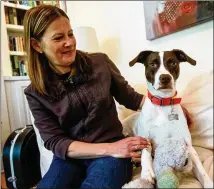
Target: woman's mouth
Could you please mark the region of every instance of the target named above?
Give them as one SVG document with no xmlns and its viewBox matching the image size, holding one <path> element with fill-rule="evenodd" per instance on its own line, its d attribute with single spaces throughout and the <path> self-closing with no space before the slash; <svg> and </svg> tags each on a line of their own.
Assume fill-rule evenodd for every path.
<svg viewBox="0 0 214 189">
<path fill-rule="evenodd" d="M 73 51 L 71 50 L 67 51 L 62 52 L 62 54 L 69 54 L 67 55 L 72 54 L 73 54 Z"/>
</svg>

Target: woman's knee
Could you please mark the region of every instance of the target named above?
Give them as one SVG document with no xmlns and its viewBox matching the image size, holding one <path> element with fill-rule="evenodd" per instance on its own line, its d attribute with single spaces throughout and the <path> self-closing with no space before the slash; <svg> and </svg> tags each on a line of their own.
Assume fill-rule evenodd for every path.
<svg viewBox="0 0 214 189">
<path fill-rule="evenodd" d="M 81 186 L 83 188 L 119 188 L 123 185 L 131 180 L 132 172 L 132 167 L 131 160 L 129 159 L 120 159 L 111 157 L 107 157 L 105 158 L 100 158 L 92 162 L 88 168 L 87 172 L 88 172 L 86 179 L 84 181 Z"/>
<path fill-rule="evenodd" d="M 58 158 L 54 158 L 47 173 L 44 176 L 36 188 L 79 188 L 83 179 L 85 171 L 83 167 L 79 162 L 71 160 L 63 160 Z"/>
</svg>

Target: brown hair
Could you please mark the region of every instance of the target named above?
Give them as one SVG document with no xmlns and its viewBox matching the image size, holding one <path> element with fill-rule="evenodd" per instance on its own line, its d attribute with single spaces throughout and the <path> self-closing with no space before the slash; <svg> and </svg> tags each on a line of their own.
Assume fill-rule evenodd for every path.
<svg viewBox="0 0 214 189">
<path fill-rule="evenodd" d="M 45 88 L 45 75 L 47 70 L 46 69 L 49 65 L 48 66 L 48 61 L 44 54 L 41 54 L 35 50 L 34 49 L 31 45 L 31 38 L 35 38 L 36 40 L 41 41 L 41 38 L 48 27 L 53 21 L 62 16 L 66 17 L 69 21 L 69 19 L 65 12 L 59 8 L 55 6 L 49 5 L 39 5 L 41 6 L 34 7 L 28 10 L 26 13 L 24 17 L 24 47 L 27 54 L 27 70 L 32 86 L 36 88 L 38 92 L 44 95 L 48 93 L 47 92 Z"/>
</svg>

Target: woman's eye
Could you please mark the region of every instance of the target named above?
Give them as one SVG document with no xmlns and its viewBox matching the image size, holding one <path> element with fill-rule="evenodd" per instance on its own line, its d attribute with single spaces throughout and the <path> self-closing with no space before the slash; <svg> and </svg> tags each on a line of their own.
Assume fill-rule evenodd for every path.
<svg viewBox="0 0 214 189">
<path fill-rule="evenodd" d="M 62 36 L 58 36 L 60 37 L 55 37 L 54 40 L 58 40 L 62 39 Z"/>
<path fill-rule="evenodd" d="M 68 35 L 70 38 L 73 37 L 73 33 L 69 34 Z"/>
</svg>

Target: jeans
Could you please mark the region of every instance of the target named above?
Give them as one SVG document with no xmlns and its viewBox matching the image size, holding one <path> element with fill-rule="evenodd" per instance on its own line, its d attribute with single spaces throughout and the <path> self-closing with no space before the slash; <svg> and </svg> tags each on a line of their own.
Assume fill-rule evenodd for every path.
<svg viewBox="0 0 214 189">
<path fill-rule="evenodd" d="M 132 164 L 130 158 L 122 158 L 106 157 L 91 159 L 73 159 L 63 160 L 58 158 L 54 156 L 53 160 L 48 171 L 40 182 L 37 188 L 80 188 L 121 188 L 123 185 L 131 180 L 132 172 Z"/>
</svg>

